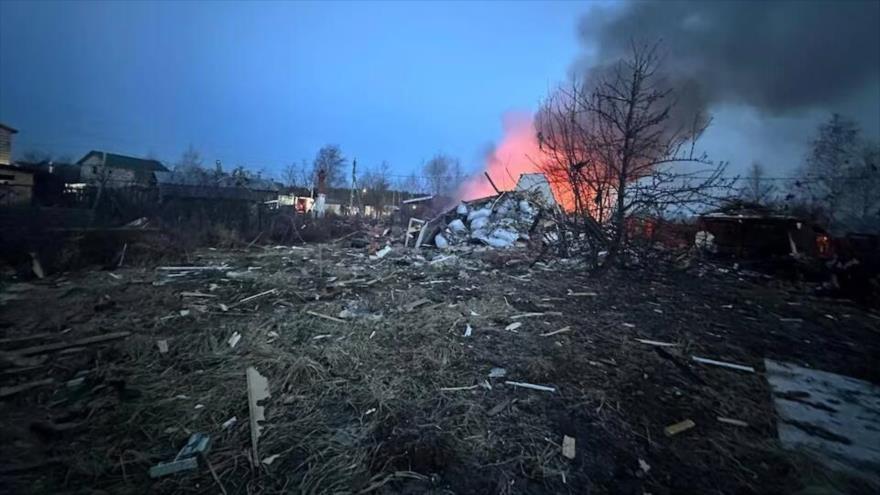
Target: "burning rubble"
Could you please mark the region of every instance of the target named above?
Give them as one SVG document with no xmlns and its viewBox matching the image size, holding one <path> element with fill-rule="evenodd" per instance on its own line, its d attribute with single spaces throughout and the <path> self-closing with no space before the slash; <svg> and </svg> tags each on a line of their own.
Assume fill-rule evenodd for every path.
<svg viewBox="0 0 880 495">
<path fill-rule="evenodd" d="M 446 213 L 440 221 L 445 224 L 434 237 L 434 244 L 441 249 L 476 242 L 496 248 L 512 248 L 518 241 L 528 241 L 535 230 L 542 208 L 541 204 L 531 194 L 520 192 L 512 192 L 489 198 L 461 203 L 454 209 Z"/>
</svg>

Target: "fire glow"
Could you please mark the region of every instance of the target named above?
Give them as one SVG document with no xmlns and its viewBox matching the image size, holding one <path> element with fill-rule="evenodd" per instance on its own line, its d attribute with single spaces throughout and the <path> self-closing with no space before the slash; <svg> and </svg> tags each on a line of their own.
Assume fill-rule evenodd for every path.
<svg viewBox="0 0 880 495">
<path fill-rule="evenodd" d="M 554 173 L 548 174 L 554 167 L 541 166 L 545 157 L 538 143 L 533 117 L 527 114 L 510 112 L 504 115 L 502 119 L 504 133 L 501 142 L 490 151 L 485 158 L 484 171 L 488 173 L 499 190 L 513 190 L 521 174 L 534 173 L 544 173 L 547 177 L 557 201 L 564 209 L 570 211 L 574 209 L 574 201 L 563 170 L 559 170 L 560 174 Z M 460 188 L 459 197 L 464 200 L 471 200 L 497 194 L 483 173 L 475 175 Z"/>
</svg>

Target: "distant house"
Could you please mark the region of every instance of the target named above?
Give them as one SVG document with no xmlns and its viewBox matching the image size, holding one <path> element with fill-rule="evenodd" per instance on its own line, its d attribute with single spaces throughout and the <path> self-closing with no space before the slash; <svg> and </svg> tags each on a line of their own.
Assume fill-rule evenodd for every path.
<svg viewBox="0 0 880 495">
<path fill-rule="evenodd" d="M 0 164 L 0 206 L 26 206 L 31 204 L 33 192 L 34 178 L 34 173 L 16 166 L 6 165 Z"/>
<path fill-rule="evenodd" d="M 278 199 L 279 186 L 272 181 L 256 177 L 251 177 L 228 175 L 213 177 L 208 174 L 178 172 L 156 171 L 155 176 L 159 191 L 160 199 L 164 201 L 172 198 L 183 199 L 197 199 L 228 200 L 252 202 L 261 202 Z"/>
<path fill-rule="evenodd" d="M 123 155 L 93 150 L 88 153 L 76 163 L 80 166 L 80 177 L 83 182 L 90 184 L 101 184 L 107 188 L 134 186 L 151 186 L 156 184 L 155 172 L 165 172 L 169 170 L 157 160 L 139 158 Z"/>
<path fill-rule="evenodd" d="M 0 165 L 11 165 L 12 149 L 12 135 L 18 132 L 16 129 L 0 123 Z"/>
</svg>

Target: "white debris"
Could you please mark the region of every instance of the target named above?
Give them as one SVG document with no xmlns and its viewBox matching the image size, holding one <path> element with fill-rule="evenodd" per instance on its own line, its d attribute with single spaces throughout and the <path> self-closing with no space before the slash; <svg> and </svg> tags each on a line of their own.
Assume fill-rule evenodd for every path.
<svg viewBox="0 0 880 495">
<path fill-rule="evenodd" d="M 470 222 L 470 227 L 472 231 L 478 231 L 483 229 L 483 228 L 489 221 L 488 217 L 479 217 Z"/>
<path fill-rule="evenodd" d="M 489 374 L 489 378 L 501 378 L 506 376 L 506 369 L 504 368 L 495 367 L 490 370 Z"/>
<path fill-rule="evenodd" d="M 516 322 L 512 323 L 505 327 L 505 330 L 510 331 L 514 331 L 520 327 L 522 326 L 522 322 Z"/>
<path fill-rule="evenodd" d="M 459 234 L 467 232 L 467 228 L 464 223 L 461 219 L 453 219 L 448 225 L 449 229 L 453 232 Z"/>
<path fill-rule="evenodd" d="M 467 324 L 463 337 L 470 337 L 472 334 L 472 328 L 470 324 Z"/>
<path fill-rule="evenodd" d="M 232 348 L 236 348 L 235 347 L 241 339 L 242 338 L 241 334 L 237 331 L 235 331 L 230 337 L 227 341 L 228 345 Z"/>
<path fill-rule="evenodd" d="M 386 245 L 384 248 L 376 252 L 376 256 L 381 259 L 382 258 L 383 258 L 392 251 L 391 245 L 390 247 Z"/>
<path fill-rule="evenodd" d="M 487 218 L 491 216 L 492 212 L 491 208 L 484 208 L 476 210 L 470 212 L 467 217 L 467 221 L 472 223 L 475 219 L 482 218 Z"/>
<path fill-rule="evenodd" d="M 436 247 L 440 249 L 444 249 L 448 248 L 449 244 L 449 243 L 446 239 L 442 234 L 437 234 L 434 240 Z"/>
</svg>

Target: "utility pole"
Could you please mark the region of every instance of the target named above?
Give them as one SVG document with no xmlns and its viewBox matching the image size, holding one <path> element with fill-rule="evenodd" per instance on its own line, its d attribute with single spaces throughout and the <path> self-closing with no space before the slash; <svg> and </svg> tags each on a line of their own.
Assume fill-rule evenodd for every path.
<svg viewBox="0 0 880 495">
<path fill-rule="evenodd" d="M 352 177 L 350 194 L 349 215 L 353 211 L 355 192 L 357 188 L 356 175 L 356 159 L 353 159 L 352 164 Z"/>
</svg>

